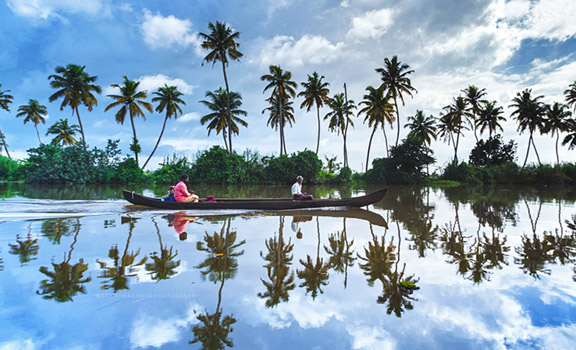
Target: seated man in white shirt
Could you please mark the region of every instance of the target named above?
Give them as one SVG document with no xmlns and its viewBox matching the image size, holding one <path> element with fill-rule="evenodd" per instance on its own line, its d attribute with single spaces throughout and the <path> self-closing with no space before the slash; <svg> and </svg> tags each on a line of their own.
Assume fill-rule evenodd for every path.
<svg viewBox="0 0 576 350">
<path fill-rule="evenodd" d="M 312 196 L 302 192 L 302 187 L 303 177 L 298 175 L 296 183 L 294 183 L 291 189 L 292 195 L 294 200 L 312 200 L 313 198 Z"/>
</svg>

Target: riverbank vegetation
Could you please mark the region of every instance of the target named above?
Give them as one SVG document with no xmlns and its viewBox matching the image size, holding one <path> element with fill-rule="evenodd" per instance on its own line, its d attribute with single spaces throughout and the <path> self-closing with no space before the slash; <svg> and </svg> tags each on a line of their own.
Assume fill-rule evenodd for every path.
<svg viewBox="0 0 576 350">
<path fill-rule="evenodd" d="M 206 92 L 206 100 L 197 101 L 209 111 L 199 121 L 207 127 L 208 135 L 213 131 L 222 137 L 225 149 L 218 146 L 200 151 L 191 159 L 175 154 L 166 156 L 157 170 L 145 170 L 161 141 L 168 121 L 182 115 L 186 102 L 177 87 L 166 85 L 151 93 L 151 103 L 147 101 L 148 92 L 139 89 L 140 82 L 124 76 L 122 84 L 110 84 L 118 93 L 107 96 L 113 101 L 103 111 L 113 110 L 116 123 L 122 124 L 129 119 L 132 131 L 132 139 L 129 148 L 133 155 L 120 157 L 119 140 L 109 140 L 105 149 L 90 148 L 78 109 L 83 105 L 90 113 L 98 104 L 97 96 L 104 90 L 96 83 L 98 77 L 87 73 L 84 66 L 73 64 L 58 66 L 48 78 L 55 92 L 48 98 L 50 102 L 60 102 L 60 111 L 69 107 L 77 120 L 77 125 L 62 118 L 49 127 L 46 135 L 54 135 L 48 145 L 42 142 L 37 125 L 46 122 L 47 108 L 31 98 L 28 104 L 19 107 L 17 116 L 34 125 L 40 146 L 28 150 L 28 158 L 18 162 L 11 159 L 6 138 L 0 129 L 0 181 L 12 180 L 40 183 L 175 183 L 182 173 L 189 173 L 193 182 L 218 184 L 291 183 L 298 174 L 311 183 L 345 183 L 350 181 L 376 183 L 414 183 L 452 181 L 474 183 L 520 183 L 563 184 L 576 182 L 575 163 L 561 163 L 558 150 L 559 144 L 576 149 L 576 122 L 569 108 L 576 109 L 576 81 L 564 91 L 564 102 L 543 103 L 544 96 L 536 96 L 531 89 L 524 89 L 509 101 L 510 117 L 517 122 L 517 132 L 528 134 L 526 154 L 521 167 L 515 163 L 517 144 L 512 140 L 503 140 L 499 133 L 503 131 L 504 107 L 489 99 L 486 89 L 470 85 L 459 92 L 437 117 L 420 110 L 407 117 L 404 125 L 409 131 L 405 139 L 400 139 L 401 120 L 400 107 L 404 105 L 404 99 L 418 93 L 410 78 L 415 71 L 396 57 L 384 58 L 384 65 L 374 69 L 381 81 L 380 86 L 368 86 L 362 100 L 357 104 L 349 97 L 344 83 L 344 91 L 332 91 L 324 76 L 314 72 L 299 84 L 292 79 L 292 73 L 276 65 L 269 65 L 269 73 L 260 76 L 269 106 L 261 112 L 269 117 L 266 124 L 278 132 L 280 140 L 279 156 L 261 155 L 256 151 L 246 150 L 241 154 L 232 148 L 232 136 L 238 136 L 241 127 L 248 127 L 240 93 L 230 90 L 226 70 L 232 61 L 239 61 L 244 55 L 238 50 L 240 34 L 223 22 L 209 23 L 208 33 L 200 33 L 201 46 L 207 53 L 202 63 L 221 64 L 225 87 Z M 296 123 L 295 97 L 303 98 L 300 109 L 316 108 L 318 126 L 315 152 L 303 150 L 288 154 L 284 129 Z M 363 173 L 355 173 L 349 168 L 347 140 L 355 125 L 354 120 L 361 116 L 371 133 L 366 148 L 366 168 Z M 164 115 L 164 122 L 155 146 L 141 144 L 136 131 L 135 120 L 155 111 Z M 337 162 L 338 157 L 319 159 L 321 116 L 329 123 L 328 130 L 342 136 L 343 146 L 342 163 Z M 554 139 L 556 160 L 554 165 L 542 164 L 534 140 L 535 133 L 551 135 Z M 438 138 L 452 146 L 454 154 L 451 162 L 442 169 L 429 170 L 435 161 L 430 145 Z M 458 157 L 458 148 L 466 133 L 474 136 L 476 143 L 466 163 Z M 386 157 L 370 160 L 370 151 L 378 130 L 383 131 L 383 140 L 373 144 L 386 150 Z M 0 85 L 0 109 L 8 111 L 14 97 Z M 395 142 L 389 146 L 386 128 L 397 126 Z M 152 149 L 142 166 L 139 157 L 143 147 Z M 531 151 L 535 153 L 537 165 L 526 165 Z"/>
</svg>

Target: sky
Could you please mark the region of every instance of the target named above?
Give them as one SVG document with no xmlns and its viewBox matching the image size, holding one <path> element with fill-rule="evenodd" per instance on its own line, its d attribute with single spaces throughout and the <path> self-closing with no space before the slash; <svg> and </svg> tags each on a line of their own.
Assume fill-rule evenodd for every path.
<svg viewBox="0 0 576 350">
<path fill-rule="evenodd" d="M 376 69 L 384 66 L 384 59 L 395 56 L 414 71 L 409 77 L 417 93 L 405 97 L 405 104 L 399 108 L 401 126 L 418 110 L 435 117 L 470 85 L 486 89 L 486 98 L 504 108 L 503 139 L 518 142 L 517 162 L 523 164 L 529 133 L 519 134 L 509 106 L 518 92 L 529 89 L 546 103 L 565 102 L 563 91 L 576 80 L 576 2 L 572 0 L 427 0 L 315 0 L 194 0 L 151 1 L 73 0 L 1 0 L 0 5 L 0 41 L 4 43 L 0 55 L 0 89 L 14 96 L 10 112 L 0 111 L 0 126 L 14 158 L 26 159 L 28 149 L 38 146 L 38 138 L 32 124 L 16 117 L 18 107 L 33 99 L 48 107 L 47 123 L 39 125 L 42 142 L 49 142 L 52 136 L 45 136 L 48 127 L 63 118 L 78 123 L 69 108 L 60 111 L 61 99 L 51 103 L 47 99 L 56 91 L 50 87 L 48 78 L 58 65 L 81 64 L 88 74 L 97 76 L 103 91 L 98 97 L 98 104 L 90 113 L 82 106 L 80 112 L 89 147 L 105 148 L 108 139 L 119 140 L 123 156 L 128 154 L 133 132 L 128 121 L 122 125 L 115 122 L 115 110 L 103 111 L 113 100 L 106 95 L 119 93 L 111 84 L 122 84 L 123 76 L 140 81 L 140 88 L 147 91 L 150 102 L 153 92 L 165 84 L 177 86 L 186 102 L 182 115 L 169 121 L 160 145 L 148 168 L 153 170 L 167 156 L 174 154 L 191 157 L 215 145 L 224 146 L 222 137 L 202 126 L 199 119 L 209 112 L 200 102 L 206 93 L 225 86 L 221 66 L 202 62 L 207 52 L 201 49 L 198 33 L 208 33 L 208 23 L 222 21 L 240 34 L 239 41 L 242 58 L 229 64 L 227 71 L 230 89 L 241 94 L 248 124 L 232 141 L 234 150 L 241 153 L 248 149 L 263 155 L 279 155 L 279 133 L 267 125 L 268 116 L 264 113 L 269 95 L 261 78 L 273 64 L 291 72 L 299 92 L 308 75 L 318 71 L 330 85 L 330 96 L 343 92 L 346 83 L 348 99 L 360 103 L 368 86 L 379 86 L 381 81 Z M 287 153 L 316 149 L 317 133 L 316 110 L 299 109 L 302 98 L 295 98 L 295 124 L 285 130 Z M 365 167 L 370 130 L 362 115 L 354 118 L 354 128 L 349 130 L 347 144 L 351 169 L 359 171 Z M 165 115 L 156 112 L 135 120 L 138 139 L 142 147 L 141 165 L 153 149 L 161 130 Z M 343 136 L 328 131 L 328 121 L 322 121 L 319 158 L 334 157 L 343 162 Z M 437 162 L 432 171 L 444 168 L 453 157 L 453 147 L 440 139 L 431 144 Z M 543 162 L 555 163 L 554 139 L 549 135 L 536 135 L 535 144 Z M 467 131 L 459 143 L 458 158 L 466 161 L 476 141 L 472 132 Z M 386 156 L 384 134 L 380 131 L 375 134 L 369 160 Z M 576 151 L 560 146 L 560 161 L 574 161 Z M 397 127 L 385 129 L 389 145 L 395 144 Z M 527 162 L 537 163 L 536 155 L 532 151 Z M 400 138 L 404 138 L 409 130 L 401 127 Z M 321 118 L 330 111 L 325 107 L 320 110 Z"/>
</svg>

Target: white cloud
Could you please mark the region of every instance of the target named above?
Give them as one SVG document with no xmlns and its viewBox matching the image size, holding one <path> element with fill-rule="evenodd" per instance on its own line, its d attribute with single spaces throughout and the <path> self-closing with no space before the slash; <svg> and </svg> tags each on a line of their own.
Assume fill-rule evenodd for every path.
<svg viewBox="0 0 576 350">
<path fill-rule="evenodd" d="M 91 16 L 100 16 L 109 14 L 108 6 L 101 0 L 85 0 L 81 1 L 73 0 L 7 0 L 8 7 L 16 14 L 23 17 L 38 19 L 47 19 L 51 17 L 61 18 L 61 14 L 62 12 L 83 14 Z"/>
<path fill-rule="evenodd" d="M 142 76 L 137 79 L 140 83 L 140 89 L 146 90 L 150 93 L 165 85 L 172 86 L 176 86 L 180 92 L 186 95 L 194 94 L 193 93 L 194 88 L 196 87 L 189 84 L 182 79 L 178 78 L 173 78 L 166 76 L 162 74 L 158 74 L 153 76 Z"/>
<path fill-rule="evenodd" d="M 144 10 L 144 20 L 141 26 L 142 35 L 145 43 L 152 49 L 185 47 L 193 46 L 199 53 L 201 42 L 197 36 L 197 32 L 192 30 L 192 23 L 188 20 L 179 19 L 171 15 L 164 17 L 160 14 L 154 15 L 148 10 Z"/>
<path fill-rule="evenodd" d="M 177 119 L 177 122 L 186 123 L 190 122 L 191 121 L 196 121 L 201 119 L 200 115 L 196 112 L 190 112 L 192 113 L 188 113 L 184 114 Z"/>
<path fill-rule="evenodd" d="M 391 27 L 394 22 L 393 20 L 394 10 L 385 8 L 386 9 L 376 10 L 364 13 L 363 15 L 352 19 L 352 27 L 347 34 L 348 37 L 354 39 L 365 39 L 369 38 L 374 39 L 380 38 Z"/>
<path fill-rule="evenodd" d="M 531 36 L 555 40 L 565 40 L 576 35 L 576 22 L 573 16 L 561 16 L 558 14 L 576 14 L 576 1 L 570 0 L 542 0 L 536 3 L 530 12 L 527 22 L 529 28 L 529 32 Z"/>
<path fill-rule="evenodd" d="M 342 55 L 342 51 L 344 47 L 343 43 L 334 44 L 322 36 L 306 35 L 303 36 L 298 40 L 291 36 L 276 36 L 271 40 L 263 44 L 262 52 L 256 57 L 260 57 L 260 65 L 287 65 L 291 67 L 299 67 L 308 64 L 319 64 L 331 62 L 337 59 Z"/>
<path fill-rule="evenodd" d="M 135 80 L 140 82 L 139 91 L 145 90 L 148 94 L 148 97 L 152 97 L 152 93 L 161 87 L 165 85 L 172 86 L 176 86 L 180 92 L 181 92 L 185 95 L 191 95 L 196 86 L 191 85 L 182 79 L 178 78 L 172 78 L 167 76 L 163 74 L 159 74 L 155 75 L 148 75 L 137 78 Z M 119 93 L 118 89 L 110 86 L 109 86 L 104 89 L 104 95 L 118 94 Z M 118 82 L 118 84 L 122 86 L 122 82 Z M 130 77 L 127 78 L 131 79 Z"/>
<path fill-rule="evenodd" d="M 389 333 L 382 329 L 368 327 L 366 326 L 361 326 L 354 328 L 351 327 L 348 331 L 353 339 L 353 349 L 373 349 L 390 350 L 398 348 L 394 339 Z"/>
</svg>

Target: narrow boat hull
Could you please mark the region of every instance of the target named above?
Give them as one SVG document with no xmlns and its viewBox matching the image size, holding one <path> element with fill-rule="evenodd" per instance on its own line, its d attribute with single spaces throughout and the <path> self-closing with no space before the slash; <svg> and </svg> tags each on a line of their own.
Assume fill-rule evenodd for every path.
<svg viewBox="0 0 576 350">
<path fill-rule="evenodd" d="M 242 199 L 238 199 L 216 198 L 215 202 L 202 201 L 197 203 L 175 202 L 162 201 L 161 199 L 144 196 L 133 192 L 124 190 L 123 193 L 124 198 L 132 204 L 164 209 L 185 210 L 203 210 L 236 209 L 273 210 L 298 209 L 314 208 L 333 207 L 361 207 L 376 203 L 383 199 L 387 191 L 387 187 L 363 196 L 339 199 L 323 199 L 305 200 L 256 198 Z"/>
</svg>

